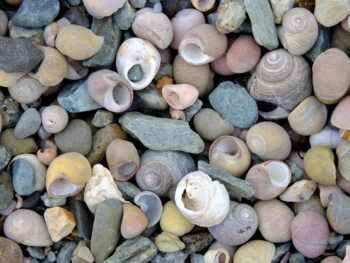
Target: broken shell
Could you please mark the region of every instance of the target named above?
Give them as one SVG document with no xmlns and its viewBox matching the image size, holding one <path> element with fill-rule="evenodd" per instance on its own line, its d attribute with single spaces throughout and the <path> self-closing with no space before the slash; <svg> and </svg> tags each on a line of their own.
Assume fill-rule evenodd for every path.
<svg viewBox="0 0 350 263">
<path fill-rule="evenodd" d="M 320 145 L 326 146 L 332 149 L 335 149 L 341 141 L 342 138 L 340 137 L 338 128 L 337 130 L 328 126 L 325 126 L 321 131 L 310 136 L 309 139 L 310 146 L 312 147 Z"/>
<path fill-rule="evenodd" d="M 102 1 L 96 0 L 83 0 L 83 2 L 84 6 L 89 14 L 95 18 L 99 19 L 110 16 L 121 8 L 122 8 L 126 1 L 127 0 L 106 0 Z"/>
<path fill-rule="evenodd" d="M 147 228 L 149 228 L 157 224 L 159 221 L 161 217 L 163 209 L 161 200 L 160 199 L 157 195 L 152 192 L 148 191 L 144 191 L 139 193 L 134 197 L 134 203 L 140 207 L 141 209 L 145 214 L 148 220 L 148 224 Z"/>
<path fill-rule="evenodd" d="M 172 40 L 173 36 L 173 28 L 170 20 L 164 13 L 160 12 L 153 12 L 153 9 L 148 7 L 140 9 L 138 12 L 137 10 L 132 26 L 132 30 L 137 37 L 141 38 L 150 42 L 156 47 L 162 49 L 167 48 L 170 44 Z"/>
<path fill-rule="evenodd" d="M 164 99 L 171 107 L 175 109 L 182 110 L 191 106 L 192 106 L 197 99 L 199 94 L 198 90 L 195 86 L 188 84 L 167 84 L 169 85 L 165 85 L 162 89 L 162 94 Z"/>
<path fill-rule="evenodd" d="M 170 233 L 165 232 L 161 232 L 155 239 L 155 244 L 159 251 L 166 252 L 173 252 L 181 250 L 185 248 L 185 245 L 177 236 Z"/>
<path fill-rule="evenodd" d="M 337 147 L 336 152 L 338 159 L 338 168 L 340 173 L 343 178 L 349 181 L 350 181 L 350 142 L 348 141 L 341 141 Z"/>
<path fill-rule="evenodd" d="M 349 234 L 350 232 L 350 219 L 349 215 L 350 209 L 350 198 L 347 196 L 341 193 L 334 193 L 329 196 L 329 198 L 330 202 L 327 208 L 327 219 L 333 230 L 340 234 Z"/>
<path fill-rule="evenodd" d="M 24 73 L 7 73 L 1 70 L 0 71 L 0 86 L 2 87 L 6 87 L 8 88 L 14 86 L 19 79 L 26 74 Z"/>
<path fill-rule="evenodd" d="M 331 119 L 331 121 L 332 125 L 338 128 L 345 130 L 350 130 L 350 113 L 349 115 L 350 109 L 350 96 L 347 96 L 338 103 L 335 109 L 332 114 Z"/>
<path fill-rule="evenodd" d="M 348 15 L 341 23 L 341 24 L 342 27 L 345 31 L 350 32 L 350 15 Z"/>
<path fill-rule="evenodd" d="M 16 100 L 17 102 L 25 104 L 29 104 L 34 102 L 38 100 L 45 89 L 47 87 L 45 87 L 37 80 L 29 76 L 25 75 L 19 79 L 16 83 L 16 84 L 8 88 L 8 90 L 12 98 Z"/>
<path fill-rule="evenodd" d="M 321 204 L 324 208 L 326 208 L 331 200 L 330 195 L 337 193 L 338 194 L 343 194 L 343 191 L 337 186 L 331 186 L 319 184 L 319 193 Z"/>
<path fill-rule="evenodd" d="M 232 136 L 221 136 L 214 141 L 211 145 L 209 151 L 209 158 L 210 164 L 219 167 L 223 169 L 232 175 L 236 177 L 240 177 L 248 170 L 251 160 L 249 151 L 245 143 L 240 139 L 236 137 Z"/>
<path fill-rule="evenodd" d="M 121 225 L 121 232 L 122 236 L 126 239 L 130 239 L 139 236 L 146 228 L 148 224 L 148 221 L 146 216 L 139 207 L 136 206 L 131 204 L 123 204 L 123 215 Z"/>
<path fill-rule="evenodd" d="M 246 141 L 247 145 L 251 152 L 255 153 L 260 158 L 264 160 L 275 159 L 279 160 L 283 160 L 287 158 L 291 151 L 291 141 L 289 136 L 287 132 L 279 125 L 273 122 L 261 122 L 254 125 L 248 130 L 246 137 Z"/>
<path fill-rule="evenodd" d="M 57 156 L 57 147 L 55 143 L 52 141 L 47 139 L 43 141 L 41 149 L 40 148 L 37 152 L 37 156 L 40 161 L 46 165 L 49 166 L 49 165 Z"/>
<path fill-rule="evenodd" d="M 313 64 L 312 69 L 312 80 L 314 89 L 314 93 L 317 98 L 323 103 L 328 104 L 333 104 L 339 101 L 347 92 L 349 88 L 350 84 L 350 59 L 344 52 L 339 49 L 335 48 L 331 48 L 320 54 L 316 59 Z"/>
<path fill-rule="evenodd" d="M 133 101 L 133 93 L 132 89 L 129 84 L 124 80 L 122 76 L 115 72 L 107 69 L 105 69 L 93 73 L 89 75 L 88 82 L 88 89 L 89 93 L 93 99 L 105 108 L 110 111 L 117 113 L 122 112 L 128 109 L 131 105 Z"/>
<path fill-rule="evenodd" d="M 341 138 L 342 139 L 348 141 L 350 141 L 350 130 L 340 129 L 339 130 L 339 135 Z"/>
<path fill-rule="evenodd" d="M 225 186 L 217 181 L 213 181 L 208 175 L 200 171 L 196 171 L 186 175 L 186 176 L 181 179 L 177 185 L 175 193 L 175 202 L 178 208 L 185 218 L 194 224 L 205 227 L 209 227 L 218 224 L 224 220 L 229 211 L 229 197 Z"/>
<path fill-rule="evenodd" d="M 90 164 L 86 158 L 82 154 L 75 152 L 71 152 L 62 154 L 52 161 L 47 171 L 46 176 L 46 188 L 48 193 L 51 197 L 58 198 L 63 198 L 74 195 L 80 192 L 83 188 L 85 184 L 89 179 L 91 175 L 91 168 Z"/>
<path fill-rule="evenodd" d="M 180 120 L 184 120 L 184 121 L 186 120 L 186 116 L 184 111 L 182 110 L 175 109 L 171 107 L 169 107 L 169 113 L 172 119 Z"/>
<path fill-rule="evenodd" d="M 304 136 L 308 136 L 316 133 L 321 131 L 325 124 L 327 120 L 327 110 L 326 106 L 318 101 L 314 96 L 310 96 L 305 99 L 289 114 L 288 119 L 289 124 L 293 130 L 299 134 Z"/>
<path fill-rule="evenodd" d="M 328 185 L 336 185 L 336 167 L 334 163 L 334 156 L 332 151 L 328 147 L 324 146 L 316 146 L 309 149 L 306 153 L 303 160 L 304 166 L 305 171 L 310 178 L 316 182 L 321 184 Z"/>
<path fill-rule="evenodd" d="M 215 26 L 208 24 L 200 24 L 190 29 L 183 37 L 179 46 L 179 55 L 188 63 L 192 65 L 203 65 L 211 62 L 220 57 L 225 53 L 227 46 L 227 39 L 225 35 L 220 33 L 216 30 Z M 212 44 L 215 43 L 215 45 Z"/>
<path fill-rule="evenodd" d="M 68 65 L 67 72 L 65 78 L 69 80 L 78 80 L 84 78 L 89 73 L 89 69 L 85 67 L 82 66 L 80 61 L 73 60 L 69 58 L 67 58 L 67 67 Z"/>
<path fill-rule="evenodd" d="M 227 250 L 223 248 L 218 248 L 220 249 L 210 249 L 205 253 L 204 258 L 204 263 L 229 263 L 230 256 Z"/>
<path fill-rule="evenodd" d="M 44 129 L 48 132 L 52 134 L 58 133 L 62 131 L 67 125 L 69 119 L 67 111 L 62 107 L 57 105 L 51 105 L 46 107 L 45 107 L 43 111 L 41 113 L 42 124 Z"/>
<path fill-rule="evenodd" d="M 289 112 L 281 107 L 280 107 L 279 106 L 274 109 L 270 111 L 263 111 L 259 110 L 259 116 L 260 116 L 266 120 L 278 120 L 288 118 Z"/>
<path fill-rule="evenodd" d="M 257 100 L 266 101 L 281 107 L 287 110 L 291 110 L 302 101 L 302 100 L 311 95 L 312 90 L 311 75 L 311 70 L 309 65 L 305 59 L 301 56 L 293 56 L 282 48 L 266 53 L 259 62 L 248 82 L 247 87 L 250 94 Z"/>
<path fill-rule="evenodd" d="M 256 231 L 258 227 L 258 216 L 255 210 L 250 206 L 246 204 L 240 204 L 231 200 L 230 205 L 230 210 L 228 216 L 220 223 L 216 225 L 209 227 L 208 229 L 215 239 L 227 245 L 234 246 L 240 245 L 246 242 L 253 236 Z"/>
<path fill-rule="evenodd" d="M 143 89 L 148 86 L 156 75 L 159 69 L 161 60 L 160 55 L 156 48 L 149 42 L 145 40 L 138 38 L 132 38 L 123 42 L 121 46 L 119 47 L 116 58 L 116 65 L 118 73 L 122 75 L 129 83 L 133 90 L 139 90 Z M 140 66 L 142 71 L 142 79 L 138 81 L 133 81 L 129 79 L 128 74 L 131 69 L 136 65 Z"/>
<path fill-rule="evenodd" d="M 316 190 L 317 185 L 314 181 L 310 180 L 301 180 L 296 182 L 285 190 L 285 192 L 278 197 L 283 201 L 288 202 L 303 202 L 309 200 Z"/>
<path fill-rule="evenodd" d="M 217 0 L 191 0 L 192 5 L 198 10 L 202 12 L 204 12 L 208 11 L 213 8 L 216 1 Z"/>
<path fill-rule="evenodd" d="M 236 252 L 234 256 L 233 262 L 236 263 L 250 263 L 254 262 L 265 263 L 271 263 L 272 260 L 275 253 L 275 246 L 274 244 L 267 241 L 259 240 L 254 240 L 248 242 L 240 247 Z"/>
<path fill-rule="evenodd" d="M 297 202 L 293 203 L 293 211 L 294 211 L 296 215 L 304 211 L 305 211 L 309 210 L 314 211 L 325 217 L 326 216 L 326 212 L 324 208 L 322 207 L 319 196 L 317 195 L 312 195 L 308 200 L 300 202 Z"/>
</svg>

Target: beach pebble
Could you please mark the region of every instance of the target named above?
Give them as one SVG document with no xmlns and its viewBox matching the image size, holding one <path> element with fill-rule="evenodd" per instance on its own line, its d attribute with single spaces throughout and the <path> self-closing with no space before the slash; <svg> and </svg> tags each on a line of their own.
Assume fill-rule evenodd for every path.
<svg viewBox="0 0 350 263">
<path fill-rule="evenodd" d="M 50 207 L 61 206 L 65 205 L 66 201 L 66 198 L 54 198 L 50 196 L 49 196 L 47 192 L 44 192 L 46 193 L 39 198 L 43 201 L 43 202 L 46 207 Z"/>
<path fill-rule="evenodd" d="M 73 214 L 65 209 L 60 207 L 52 207 L 54 208 L 49 208 L 45 210 L 44 217 L 48 231 L 51 237 L 54 242 L 58 242 L 59 241 L 71 233 L 74 228 L 76 224 Z"/>
<path fill-rule="evenodd" d="M 72 263 L 93 263 L 94 259 L 93 256 L 84 241 L 80 241 L 75 249 L 73 253 L 73 256 L 71 260 Z"/>
<path fill-rule="evenodd" d="M 15 156 L 24 153 L 32 153 L 37 151 L 38 147 L 35 141 L 32 137 L 30 137 L 23 139 L 17 139 L 14 135 L 14 129 L 9 128 L 3 131 L 0 136 L 0 145 L 4 146 L 8 146 L 12 148 L 12 152 L 13 156 Z"/>
<path fill-rule="evenodd" d="M 319 32 L 318 37 L 315 44 L 314 45 L 305 55 L 305 57 L 309 58 L 310 60 L 314 62 L 319 55 L 331 47 L 331 30 L 319 24 L 318 27 Z"/>
<path fill-rule="evenodd" d="M 10 127 L 14 127 L 18 120 L 20 116 L 20 110 L 19 103 L 16 101 L 10 96 L 9 96 L 4 99 L 0 99 L 0 112 L 2 123 L 2 129 Z"/>
<path fill-rule="evenodd" d="M 2 36 L 6 34 L 8 26 L 8 18 L 6 14 L 3 10 L 0 10 L 0 36 Z"/>
<path fill-rule="evenodd" d="M 145 7 L 146 1 L 147 0 L 130 0 L 131 5 L 135 8 L 141 8 Z"/>
<path fill-rule="evenodd" d="M 143 73 L 141 68 L 140 65 L 137 64 L 131 68 L 128 73 L 128 79 L 129 79 L 134 82 L 136 82 L 140 81 L 143 77 Z"/>
<path fill-rule="evenodd" d="M 81 4 L 81 0 L 67 0 L 70 5 L 73 6 L 77 6 Z"/>
<path fill-rule="evenodd" d="M 71 207 L 73 211 L 74 219 L 75 217 L 77 227 L 81 236 L 86 240 L 90 240 L 91 238 L 93 223 L 93 217 L 85 203 L 85 202 L 78 200 L 74 200 Z"/>
<path fill-rule="evenodd" d="M 76 247 L 76 244 L 73 242 L 67 242 L 59 251 L 59 252 L 56 258 L 56 262 L 59 263 L 67 263 L 71 262 L 71 258 L 73 257 L 73 253 Z"/>
<path fill-rule="evenodd" d="M 26 250 L 29 254 L 31 257 L 41 260 L 45 258 L 45 256 L 42 248 L 38 247 L 27 246 Z"/>
<path fill-rule="evenodd" d="M 186 117 L 186 121 L 190 122 L 195 115 L 200 111 L 203 105 L 203 104 L 202 100 L 198 99 L 197 99 L 193 105 L 185 109 L 184 112 Z"/>
<path fill-rule="evenodd" d="M 28 40 L 34 45 L 44 45 L 44 41 L 43 30 L 42 28 L 27 28 L 14 25 L 10 20 L 9 27 L 9 36 L 14 39 L 23 38 Z"/>
<path fill-rule="evenodd" d="M 214 242 L 214 238 L 210 233 L 206 232 L 197 232 L 197 233 L 185 235 L 180 239 L 185 243 L 186 247 L 186 251 L 192 252 L 196 252 L 206 248 L 213 242 Z"/>
<path fill-rule="evenodd" d="M 350 2 L 348 1 L 330 0 L 316 0 L 315 3 L 315 9 L 314 14 L 318 22 L 324 26 L 329 27 L 331 27 L 341 22 L 346 16 L 350 14 Z"/>
<path fill-rule="evenodd" d="M 34 108 L 28 108 L 21 116 L 16 125 L 14 131 L 14 136 L 19 139 L 23 139 L 32 135 L 35 134 L 38 130 L 41 124 L 41 118 L 39 112 Z"/>
<path fill-rule="evenodd" d="M 4 169 L 6 167 L 10 160 L 12 156 L 12 151 L 11 147 L 7 146 L 0 146 L 0 171 Z"/>
<path fill-rule="evenodd" d="M 12 182 L 11 177 L 7 172 L 3 171 L 0 174 L 0 209 L 6 209 L 10 204 L 14 196 Z"/>
<path fill-rule="evenodd" d="M 63 17 L 67 19 L 71 24 L 79 25 L 84 27 L 89 28 L 90 27 L 90 23 L 89 18 L 84 8 L 80 6 L 81 7 L 71 7 L 68 11 L 64 13 Z M 63 18 L 62 19 L 58 21 L 59 27 L 62 27 L 67 24 L 61 25 L 59 24 L 67 21 L 63 21 Z"/>
<path fill-rule="evenodd" d="M 177 252 L 159 253 L 151 260 L 151 263 L 174 263 L 172 262 L 181 263 L 185 263 L 185 261 L 188 256 L 187 254 L 182 251 L 175 251 Z M 191 262 L 193 262 L 192 260 Z"/>
<path fill-rule="evenodd" d="M 128 201 L 133 201 L 136 195 L 140 193 L 141 191 L 136 185 L 132 183 L 127 181 L 124 182 L 118 181 L 118 188 L 122 193 L 124 198 Z"/>
<path fill-rule="evenodd" d="M 246 18 L 246 13 L 245 9 L 244 2 L 243 0 L 221 0 L 219 6 L 217 10 L 216 23 L 216 27 L 218 31 L 224 34 L 230 33 L 234 31 L 236 29 L 243 23 Z"/>
<path fill-rule="evenodd" d="M 92 122 L 92 123 L 95 127 L 102 128 L 113 122 L 114 117 L 112 112 L 104 110 L 97 110 L 94 115 Z"/>
<path fill-rule="evenodd" d="M 9 239 L 2 237 L 0 237 L 0 261 L 4 263 L 21 263 L 23 259 L 23 254 L 21 249 L 17 243 Z"/>
<path fill-rule="evenodd" d="M 147 108 L 149 109 L 164 110 L 168 108 L 168 104 L 167 103 L 164 99 L 162 95 L 161 89 L 156 88 L 154 84 L 151 83 L 149 86 L 139 91 L 136 91 L 135 94 L 137 98 L 140 102 L 139 103 L 141 107 Z"/>
<path fill-rule="evenodd" d="M 340 25 L 339 25 L 334 28 L 333 33 L 331 39 L 331 47 L 335 47 L 340 49 L 348 55 L 350 55 L 350 32 L 345 31 Z"/>
<path fill-rule="evenodd" d="M 135 17 L 135 9 L 130 5 L 129 1 L 126 1 L 123 7 L 116 12 L 113 16 L 113 18 L 117 24 L 120 29 L 125 31 L 129 29 L 130 28 Z"/>
<path fill-rule="evenodd" d="M 278 0 L 270 0 L 270 2 L 273 12 L 274 16 L 274 20 L 276 24 L 282 24 L 282 20 L 283 16 L 289 9 L 293 8 L 294 2 L 294 0 L 282 0 L 284 1 Z"/>
<path fill-rule="evenodd" d="M 32 208 L 36 206 L 40 201 L 40 191 L 34 191 L 31 195 L 24 199 L 22 204 L 22 208 Z"/>
<path fill-rule="evenodd" d="M 12 164 L 12 182 L 14 190 L 17 194 L 22 195 L 28 195 L 32 194 L 34 190 L 35 180 L 35 175 L 33 167 L 26 160 L 19 158 Z"/>
</svg>

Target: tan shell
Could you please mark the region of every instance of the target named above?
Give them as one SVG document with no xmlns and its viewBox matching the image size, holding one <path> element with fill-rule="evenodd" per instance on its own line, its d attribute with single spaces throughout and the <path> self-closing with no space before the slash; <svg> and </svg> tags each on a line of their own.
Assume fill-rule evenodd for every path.
<svg viewBox="0 0 350 263">
<path fill-rule="evenodd" d="M 336 107 L 332 114 L 331 119 L 331 121 L 332 125 L 338 128 L 346 130 L 350 130 L 350 113 L 349 115 L 350 109 L 350 96 L 348 96 L 343 99 L 340 102 Z"/>
<path fill-rule="evenodd" d="M 204 263 L 229 263 L 230 256 L 227 250 L 223 248 L 219 248 L 217 249 L 210 249 L 205 253 L 204 258 Z"/>
<path fill-rule="evenodd" d="M 98 0 L 83 0 L 84 7 L 85 7 L 89 14 L 93 16 L 95 18 L 100 19 L 104 17 L 109 17 L 119 9 L 122 8 L 126 1 L 127 0 L 106 0 L 102 1 Z"/>
<path fill-rule="evenodd" d="M 263 56 L 248 82 L 247 88 L 251 95 L 257 100 L 269 102 L 288 110 L 292 110 L 299 103 L 304 99 L 310 95 L 312 91 L 310 66 L 302 56 L 294 56 L 283 49 L 278 49 L 269 52 Z"/>
<path fill-rule="evenodd" d="M 316 190 L 317 185 L 314 181 L 310 180 L 302 180 L 294 183 L 294 184 L 287 188 L 287 189 L 284 193 L 280 195 L 280 199 L 283 201 L 288 202 L 303 202 L 308 200 L 313 194 Z"/>
<path fill-rule="evenodd" d="M 24 73 L 7 73 L 1 70 L 0 71 L 0 86 L 2 87 L 6 87 L 8 88 L 14 86 L 19 79 L 26 74 Z"/>
<path fill-rule="evenodd" d="M 343 141 L 337 146 L 336 153 L 338 157 L 338 168 L 342 176 L 343 177 L 347 180 L 350 181 L 350 142 L 348 141 Z"/>
<path fill-rule="evenodd" d="M 208 11 L 213 8 L 216 1 L 217 0 L 191 0 L 192 5 L 198 10 L 202 12 L 204 12 Z"/>
<path fill-rule="evenodd" d="M 328 147 L 332 149 L 335 149 L 341 141 L 342 139 L 339 133 L 339 130 L 328 126 L 325 126 L 321 131 L 310 136 L 309 139 L 310 146 L 313 147 L 319 145 L 327 146 Z"/>
<path fill-rule="evenodd" d="M 197 99 L 199 94 L 198 90 L 195 86 L 188 84 L 167 84 L 169 85 L 165 85 L 162 89 L 162 94 L 165 101 L 173 108 L 178 110 L 182 110 L 189 107 L 193 105 Z"/>
<path fill-rule="evenodd" d="M 274 244 L 266 241 L 260 240 L 254 240 L 248 242 L 240 247 L 236 252 L 234 256 L 233 262 L 236 263 L 258 263 L 256 262 L 263 263 L 271 263 L 272 260 L 275 253 L 275 248 Z"/>
</svg>

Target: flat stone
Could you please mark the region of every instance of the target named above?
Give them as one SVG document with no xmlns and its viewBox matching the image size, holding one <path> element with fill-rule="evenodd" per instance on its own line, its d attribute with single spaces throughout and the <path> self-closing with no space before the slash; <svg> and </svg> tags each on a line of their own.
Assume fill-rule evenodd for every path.
<svg viewBox="0 0 350 263">
<path fill-rule="evenodd" d="M 32 135 L 36 133 L 40 127 L 41 123 L 41 118 L 39 112 L 34 108 L 28 108 L 21 116 L 16 125 L 14 131 L 14 136 L 19 139 L 23 139 Z"/>
<path fill-rule="evenodd" d="M 26 28 L 14 25 L 11 21 L 9 24 L 9 36 L 14 39 L 21 38 L 27 39 L 29 41 L 33 44 L 36 45 L 44 45 L 45 41 L 43 35 L 44 30 L 41 28 Z"/>
<path fill-rule="evenodd" d="M 26 198 L 23 199 L 22 208 L 32 208 L 39 204 L 40 198 L 40 191 L 36 191 L 31 194 L 31 195 Z"/>
<path fill-rule="evenodd" d="M 60 9 L 60 5 L 59 0 L 39 0 L 41 1 L 33 0 L 23 0 L 19 8 L 11 20 L 14 24 L 20 26 L 30 28 L 36 28 L 45 26 L 51 23 L 55 19 L 58 14 Z"/>
<path fill-rule="evenodd" d="M 86 245 L 84 241 L 80 241 L 78 245 L 75 250 L 74 250 L 72 259 L 72 263 L 93 263 L 94 259 L 89 249 Z"/>
<path fill-rule="evenodd" d="M 47 255 L 47 260 L 52 263 L 56 261 L 56 256 L 54 252 L 53 251 L 49 251 Z"/>
<path fill-rule="evenodd" d="M 114 116 L 112 112 L 104 110 L 97 110 L 93 118 L 92 123 L 94 126 L 100 128 L 104 127 L 109 124 L 113 122 Z"/>
<path fill-rule="evenodd" d="M 3 171 L 0 174 L 0 209 L 4 209 L 8 207 L 10 204 L 14 196 L 13 188 L 12 183 L 11 177 L 7 172 Z"/>
<path fill-rule="evenodd" d="M 280 260 L 289 250 L 291 246 L 291 243 L 286 243 L 276 246 L 275 253 L 273 258 L 271 262 L 272 263 L 276 263 L 280 262 Z"/>
<path fill-rule="evenodd" d="M 129 201 L 133 201 L 136 195 L 140 193 L 141 191 L 136 185 L 130 182 L 126 181 L 124 182 L 118 181 L 117 184 L 118 188 L 122 194 L 125 200 Z"/>
<path fill-rule="evenodd" d="M 12 151 L 11 147 L 7 146 L 0 146 L 0 171 L 4 169 L 7 165 L 11 159 L 12 155 Z"/>
<path fill-rule="evenodd" d="M 62 206 L 66 204 L 66 198 L 54 198 L 50 196 L 49 196 L 47 192 L 44 192 L 46 193 L 39 198 L 43 201 L 43 202 L 46 207 L 51 207 Z"/>
<path fill-rule="evenodd" d="M 56 261 L 58 263 L 67 263 L 71 262 L 71 258 L 73 257 L 73 253 L 77 245 L 73 242 L 67 242 L 60 250 L 57 256 Z"/>
<path fill-rule="evenodd" d="M 185 248 L 185 244 L 179 239 L 179 237 L 171 233 L 165 232 L 161 232 L 155 239 L 155 244 L 158 249 L 159 250 L 163 252 L 172 252 L 179 251 Z"/>
<path fill-rule="evenodd" d="M 75 218 L 77 227 L 81 235 L 84 239 L 85 240 L 90 240 L 91 238 L 93 223 L 93 218 L 88 208 L 85 203 L 85 202 L 78 200 L 74 200 L 72 208 L 74 217 Z"/>
<path fill-rule="evenodd" d="M 161 90 L 156 88 L 156 87 L 152 82 L 149 86 L 141 90 L 134 93 L 137 99 L 139 99 L 139 106 L 143 108 L 153 109 L 160 110 L 164 110 L 168 108 L 168 104 L 167 103 L 163 98 Z"/>
<path fill-rule="evenodd" d="M 58 95 L 57 99 L 59 104 L 63 107 L 69 112 L 74 113 L 84 112 L 99 109 L 103 107 L 95 101 L 89 94 L 87 85 L 88 77 L 80 80 L 73 82 L 69 84 L 62 89 Z"/>
<path fill-rule="evenodd" d="M 13 162 L 11 166 L 12 168 L 12 182 L 14 190 L 17 194 L 22 195 L 29 195 L 33 193 L 35 182 L 35 173 L 33 168 L 28 162 L 23 159 L 20 158 Z"/>
<path fill-rule="evenodd" d="M 14 129 L 10 128 L 3 131 L 0 136 L 0 145 L 7 146 L 11 147 L 13 156 L 15 156 L 24 153 L 32 153 L 37 151 L 38 147 L 34 139 L 31 137 L 23 139 L 17 139 L 14 135 Z"/>
<path fill-rule="evenodd" d="M 135 12 L 134 10 L 128 1 L 126 1 L 123 7 L 116 12 L 113 16 L 114 19 L 120 29 L 125 31 L 129 29 L 130 28 L 135 17 Z"/>
<path fill-rule="evenodd" d="M 213 108 L 220 114 L 222 118 L 230 122 L 233 126 L 241 128 L 249 128 L 257 122 L 258 118 L 258 109 L 257 104 L 254 98 L 248 93 L 246 89 L 239 85 L 229 81 L 226 81 L 221 83 L 210 93 L 209 97 L 209 101 Z"/>
<path fill-rule="evenodd" d="M 2 122 L 2 129 L 7 128 L 14 127 L 18 120 L 20 116 L 20 104 L 16 101 L 10 96 L 4 99 L 0 99 L 0 111 Z"/>
<path fill-rule="evenodd" d="M 74 228 L 76 224 L 74 217 L 69 211 L 63 208 L 59 207 L 55 207 L 46 209 L 44 216 L 44 217 L 48 231 L 51 237 L 54 242 L 58 242 L 59 241 L 71 233 Z"/>
<path fill-rule="evenodd" d="M 318 37 L 314 46 L 304 55 L 308 58 L 313 62 L 315 61 L 318 56 L 319 55 L 331 47 L 331 30 L 319 24 L 319 32 Z"/>
<path fill-rule="evenodd" d="M 32 43 L 25 39 L 14 39 L 6 37 L 0 37 L 0 70 L 4 71 L 8 73 L 17 73 L 15 72 L 26 73 L 31 72 L 40 62 L 44 56 L 40 50 L 35 47 Z"/>
<path fill-rule="evenodd" d="M 197 99 L 193 105 L 185 109 L 184 112 L 186 117 L 186 121 L 189 122 L 190 122 L 195 115 L 200 111 L 203 105 L 203 102 L 199 99 Z"/>
</svg>

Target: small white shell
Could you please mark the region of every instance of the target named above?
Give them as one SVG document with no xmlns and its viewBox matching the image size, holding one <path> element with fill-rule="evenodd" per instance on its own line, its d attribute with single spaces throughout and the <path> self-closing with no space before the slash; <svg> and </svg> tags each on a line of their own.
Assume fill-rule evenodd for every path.
<svg viewBox="0 0 350 263">
<path fill-rule="evenodd" d="M 317 133 L 310 136 L 309 138 L 309 142 L 312 148 L 313 147 L 319 145 L 321 145 L 326 146 L 332 149 L 336 149 L 337 145 L 341 142 L 341 138 L 339 134 L 339 130 L 328 126 L 325 126 L 321 131 Z"/>
<path fill-rule="evenodd" d="M 188 174 L 179 181 L 175 193 L 175 202 L 179 210 L 185 218 L 194 224 L 205 227 L 209 227 L 218 224 L 225 219 L 229 211 L 230 204 L 229 203 L 229 197 L 225 186 L 217 181 L 213 181 L 208 175 L 200 171 L 196 171 Z"/>
<path fill-rule="evenodd" d="M 284 193 L 280 195 L 280 199 L 283 201 L 288 202 L 300 202 L 307 201 L 312 196 L 315 191 L 317 186 L 316 182 L 315 182 L 311 180 L 300 180 L 302 181 L 298 181 L 289 187 L 288 187 Z"/>
</svg>

